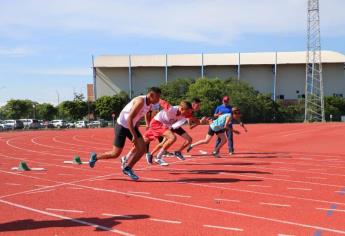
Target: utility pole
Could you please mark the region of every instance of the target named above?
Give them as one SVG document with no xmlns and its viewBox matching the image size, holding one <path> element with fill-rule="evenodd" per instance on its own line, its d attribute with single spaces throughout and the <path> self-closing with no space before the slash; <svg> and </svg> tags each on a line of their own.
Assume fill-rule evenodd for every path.
<svg viewBox="0 0 345 236">
<path fill-rule="evenodd" d="M 320 28 L 319 5 L 319 0 L 308 0 L 308 15 L 307 44 L 306 67 L 305 99 L 305 122 L 321 121 L 325 122 L 324 101 L 323 81 L 322 74 L 321 46 L 320 33 Z"/>
</svg>

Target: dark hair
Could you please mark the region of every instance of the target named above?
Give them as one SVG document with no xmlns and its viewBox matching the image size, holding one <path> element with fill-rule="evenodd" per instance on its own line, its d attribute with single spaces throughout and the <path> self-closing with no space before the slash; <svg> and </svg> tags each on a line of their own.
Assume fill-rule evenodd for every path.
<svg viewBox="0 0 345 236">
<path fill-rule="evenodd" d="M 148 93 L 151 92 L 158 93 L 156 94 L 161 94 L 161 89 L 157 87 L 151 87 L 150 89 L 149 87 Z"/>
<path fill-rule="evenodd" d="M 192 102 L 195 103 L 201 103 L 201 100 L 197 97 L 196 97 L 192 99 Z"/>
</svg>

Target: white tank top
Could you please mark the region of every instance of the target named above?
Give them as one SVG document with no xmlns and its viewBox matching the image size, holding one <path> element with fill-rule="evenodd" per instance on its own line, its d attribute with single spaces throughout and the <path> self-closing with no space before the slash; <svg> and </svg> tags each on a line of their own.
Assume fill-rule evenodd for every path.
<svg viewBox="0 0 345 236">
<path fill-rule="evenodd" d="M 156 120 L 160 122 L 169 128 L 171 128 L 174 123 L 180 120 L 184 119 L 186 118 L 180 115 L 179 117 L 177 114 L 177 112 L 179 108 L 179 106 L 172 106 L 167 110 L 162 110 L 153 118 Z"/>
<path fill-rule="evenodd" d="M 135 116 L 133 120 L 133 126 L 135 126 L 140 119 L 151 109 L 151 104 L 147 106 L 146 95 L 142 95 L 144 96 L 139 96 L 133 99 L 124 107 L 119 116 L 117 120 L 117 123 L 126 128 L 128 128 L 128 124 L 127 120 L 130 112 L 133 106 L 134 100 L 139 97 L 143 98 L 144 100 L 144 105 L 141 109 Z"/>
</svg>

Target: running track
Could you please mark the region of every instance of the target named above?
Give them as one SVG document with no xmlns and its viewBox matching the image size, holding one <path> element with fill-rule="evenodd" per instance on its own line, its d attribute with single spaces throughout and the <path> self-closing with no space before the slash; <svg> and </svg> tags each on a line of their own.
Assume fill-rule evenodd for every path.
<svg viewBox="0 0 345 236">
<path fill-rule="evenodd" d="M 135 169 L 140 178 L 140 182 L 133 182 L 121 173 L 119 160 L 111 160 L 97 163 L 96 168 L 92 169 L 85 165 L 62 164 L 66 160 L 72 160 L 74 154 L 79 154 L 85 162 L 90 151 L 103 152 L 111 147 L 113 136 L 113 129 L 65 130 L 0 133 L 0 235 L 101 235 L 105 234 L 132 235 L 319 235 L 345 235 L 345 124 L 333 123 L 331 124 L 266 124 L 248 125 L 248 132 L 235 137 L 236 154 L 230 158 L 223 147 L 222 158 L 216 159 L 207 154 L 201 155 L 200 151 L 212 152 L 213 143 L 192 150 L 192 156 L 183 162 L 171 157 L 166 159 L 171 164 L 167 167 L 148 166 L 143 158 L 137 165 Z M 45 167 L 47 171 L 16 172 L 10 169 L 24 159 L 31 167 Z M 203 138 L 208 127 L 198 127 L 191 132 L 194 140 Z M 128 141 L 125 152 L 130 147 Z"/>
</svg>

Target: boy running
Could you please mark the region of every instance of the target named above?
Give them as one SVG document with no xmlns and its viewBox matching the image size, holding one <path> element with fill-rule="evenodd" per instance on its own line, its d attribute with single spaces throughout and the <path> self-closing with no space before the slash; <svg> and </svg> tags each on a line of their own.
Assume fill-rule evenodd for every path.
<svg viewBox="0 0 345 236">
<path fill-rule="evenodd" d="M 115 136 L 112 151 L 106 152 L 101 154 L 91 153 L 90 156 L 89 164 L 92 169 L 95 165 L 96 161 L 104 159 L 117 158 L 121 153 L 125 144 L 127 138 L 131 140 L 135 147 L 135 149 L 132 154 L 132 158 L 130 163 L 122 170 L 124 174 L 128 175 L 132 180 L 137 180 L 140 178 L 135 175 L 132 169 L 139 160 L 146 150 L 145 143 L 141 134 L 138 129 L 137 124 L 140 119 L 147 114 L 147 112 L 151 109 L 151 105 L 157 103 L 160 98 L 161 90 L 156 87 L 151 87 L 146 95 L 140 96 L 134 98 L 124 107 L 119 116 L 116 123 L 115 128 Z"/>
<path fill-rule="evenodd" d="M 209 129 L 207 134 L 204 140 L 201 140 L 195 143 L 190 145 L 187 150 L 187 152 L 191 151 L 195 146 L 198 146 L 204 144 L 208 144 L 214 135 L 215 133 L 219 139 L 220 137 L 220 143 L 215 148 L 215 149 L 212 154 L 216 157 L 218 157 L 219 151 L 221 148 L 226 142 L 226 137 L 224 133 L 227 129 L 231 129 L 233 128 L 229 126 L 232 120 L 240 120 L 240 111 L 238 108 L 234 107 L 233 109 L 232 107 L 232 113 L 228 113 L 224 114 L 221 115 L 209 125 Z M 232 132 L 239 133 L 238 131 L 234 130 L 232 130 Z"/>
</svg>

